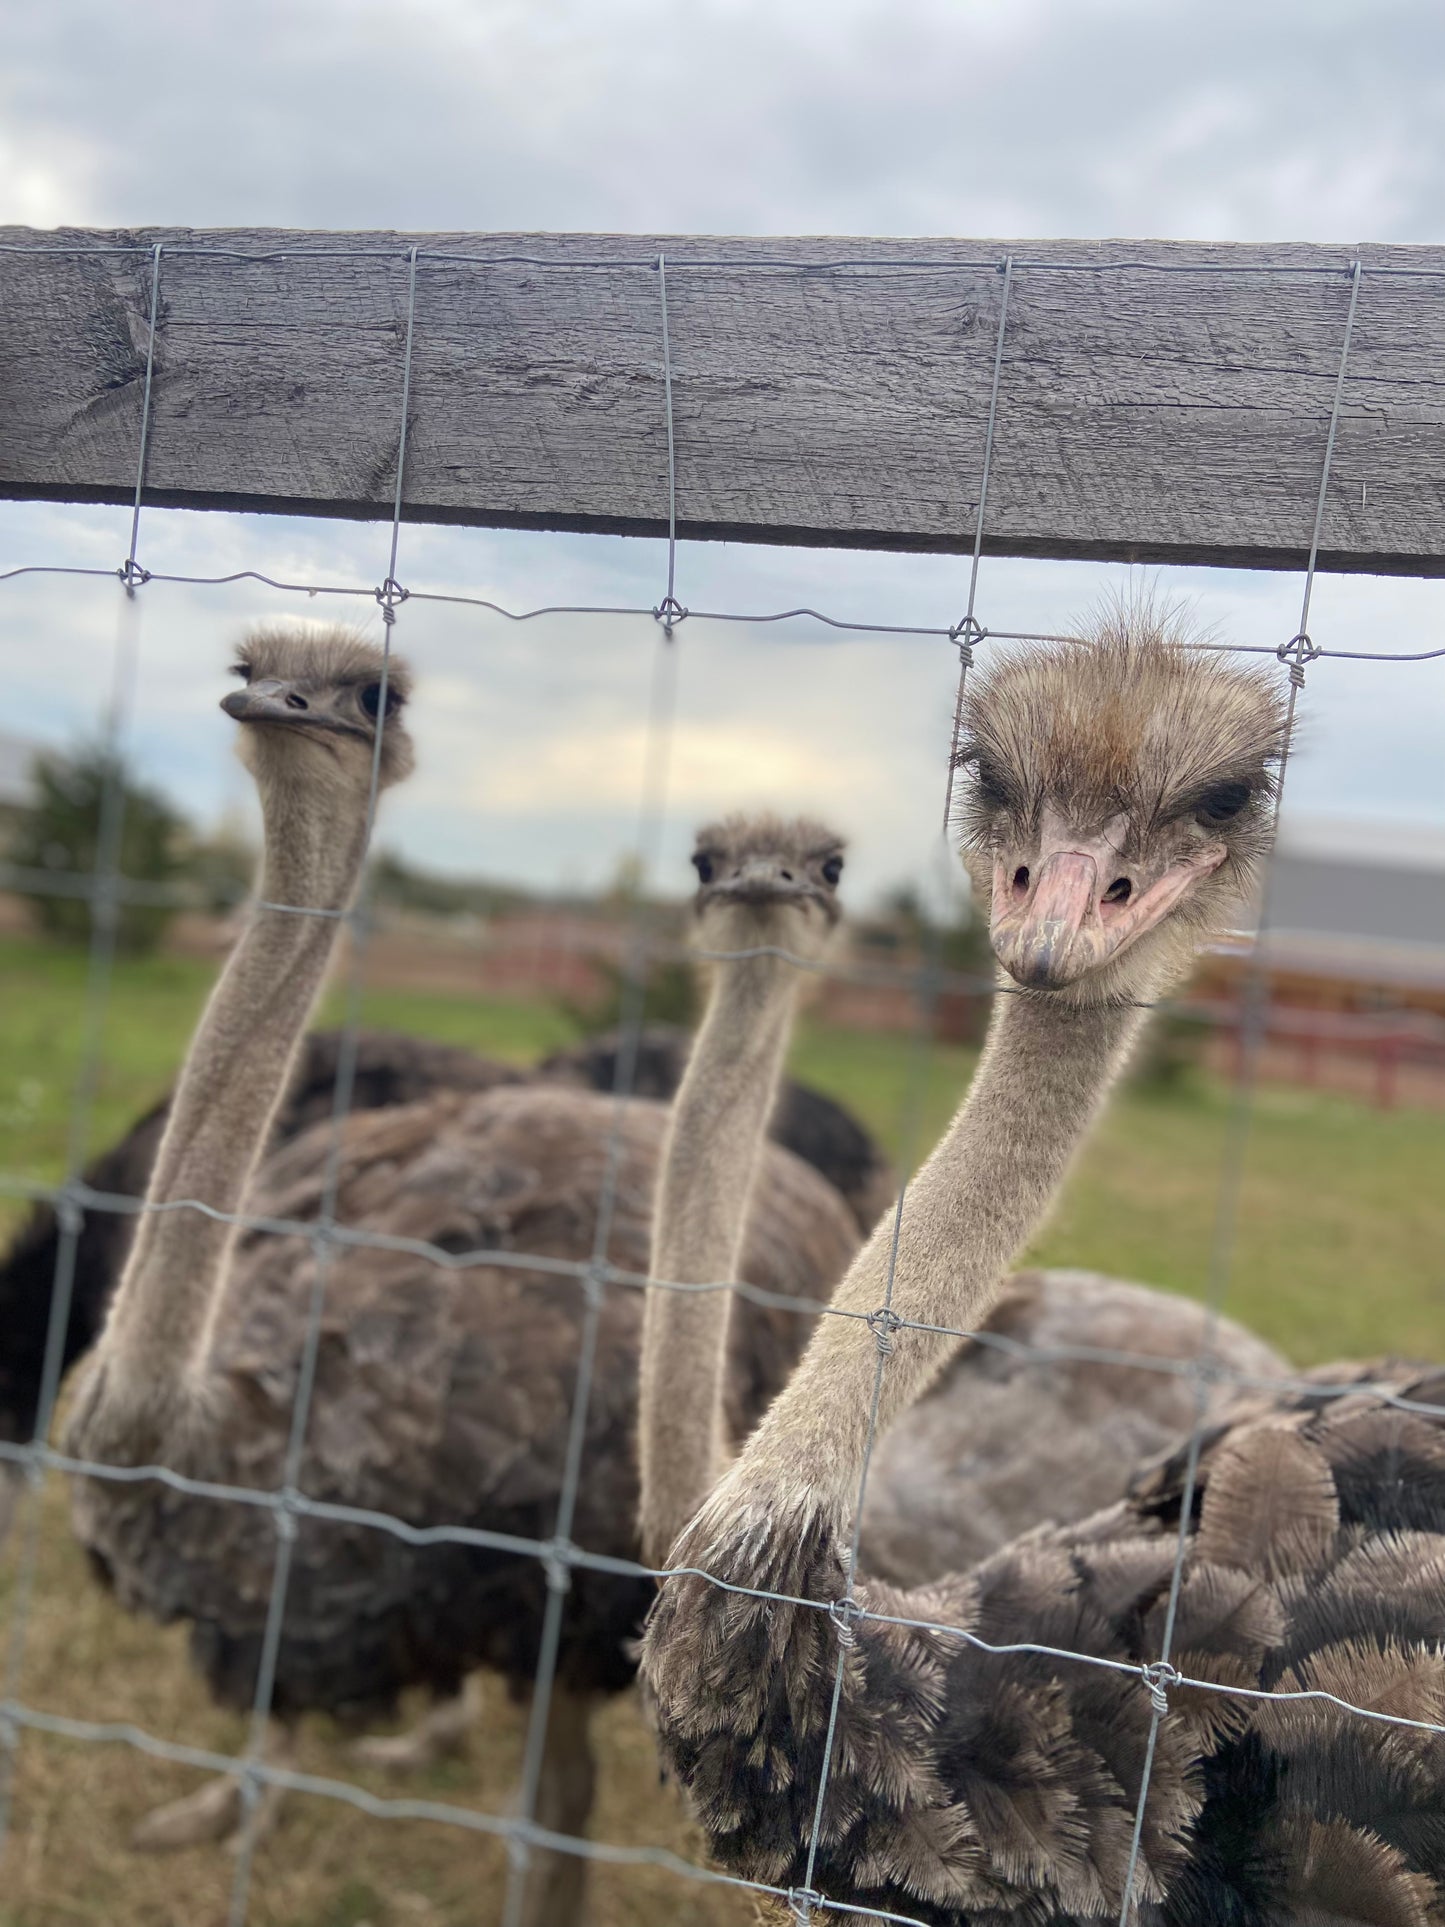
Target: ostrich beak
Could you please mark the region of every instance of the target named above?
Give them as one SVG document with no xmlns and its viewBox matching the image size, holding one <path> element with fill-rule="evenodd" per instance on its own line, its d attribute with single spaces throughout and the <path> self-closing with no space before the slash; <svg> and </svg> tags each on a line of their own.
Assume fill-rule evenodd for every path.
<svg viewBox="0 0 1445 1927">
<path fill-rule="evenodd" d="M 1115 880 L 1117 859 L 1111 845 L 1076 841 L 1071 847 L 1044 848 L 1032 873 L 1012 870 L 1002 862 L 995 863 L 990 934 L 996 956 L 1016 982 L 1033 989 L 1057 989 L 1074 983 L 1119 955 L 1143 934 L 1158 925 L 1197 882 L 1220 866 L 1227 853 L 1224 844 L 1212 844 L 1173 863 L 1144 890 L 1131 892 L 1122 903 L 1102 900 Z"/>
<path fill-rule="evenodd" d="M 796 859 L 780 855 L 753 855 L 744 859 L 733 873 L 705 888 L 701 895 L 752 906 L 767 906 L 781 903 L 826 900 Z"/>
<path fill-rule="evenodd" d="M 311 705 L 291 684 L 281 679 L 269 678 L 256 680 L 227 694 L 219 705 L 227 715 L 240 722 L 294 723 L 311 719 Z"/>
<path fill-rule="evenodd" d="M 295 682 L 279 678 L 254 679 L 242 688 L 231 691 L 221 701 L 220 706 L 227 715 L 244 724 L 283 725 L 294 729 L 300 727 L 311 733 L 350 736 L 369 743 L 370 733 L 335 711 L 335 695 L 313 690 L 305 695 Z"/>
</svg>

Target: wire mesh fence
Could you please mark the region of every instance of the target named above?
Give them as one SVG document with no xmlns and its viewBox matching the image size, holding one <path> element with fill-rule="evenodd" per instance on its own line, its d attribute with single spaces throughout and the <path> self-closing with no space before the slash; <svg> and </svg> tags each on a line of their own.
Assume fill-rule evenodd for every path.
<svg viewBox="0 0 1445 1927">
<path fill-rule="evenodd" d="M 94 869 L 84 876 L 0 866 L 0 887 L 81 896 L 91 905 L 92 940 L 63 1181 L 45 1184 L 0 1171 L 0 1194 L 51 1202 L 61 1223 L 34 1435 L 22 1444 L 0 1442 L 0 1459 L 23 1472 L 31 1495 L 12 1592 L 0 1687 L 0 1842 L 10 1821 L 15 1762 L 25 1732 L 119 1746 L 198 1769 L 240 1775 L 247 1813 L 228 1906 L 232 1927 L 248 1920 L 261 1793 L 270 1787 L 312 1794 L 388 1821 L 428 1820 L 504 1839 L 512 1862 L 500 1916 L 507 1927 L 520 1921 L 530 1857 L 537 1848 L 623 1866 L 650 1861 L 683 1878 L 749 1890 L 781 1901 L 799 1921 L 838 1913 L 919 1927 L 910 1915 L 880 1911 L 813 1885 L 835 1747 L 829 1726 L 802 1886 L 786 1889 L 742 1880 L 662 1850 L 559 1835 L 537 1819 L 538 1788 L 569 1587 L 578 1571 L 662 1581 L 674 1571 L 601 1553 L 573 1540 L 605 1293 L 664 1285 L 683 1292 L 722 1292 L 811 1321 L 834 1316 L 866 1322 L 876 1343 L 873 1414 L 854 1510 L 850 1570 L 856 1572 L 879 1394 L 899 1333 L 915 1330 L 1029 1355 L 1041 1363 L 1067 1358 L 1186 1376 L 1194 1384 L 1195 1418 L 1160 1651 L 1140 1665 L 1035 1643 L 991 1644 L 964 1627 L 876 1612 L 858 1599 L 756 1595 L 831 1615 L 839 1644 L 831 1714 L 835 1720 L 853 1629 L 869 1619 L 946 1636 L 996 1656 L 1024 1652 L 1134 1677 L 1151 1702 L 1149 1737 L 1119 1918 L 1122 1927 L 1136 1911 L 1137 1868 L 1157 1736 L 1178 1688 L 1241 1699 L 1317 1700 L 1361 1720 L 1445 1733 L 1445 1727 L 1362 1706 L 1320 1689 L 1268 1692 L 1191 1677 L 1174 1663 L 1173 1638 L 1195 1485 L 1208 1419 L 1225 1393 L 1252 1388 L 1330 1399 L 1370 1391 L 1396 1408 L 1445 1419 L 1445 1408 L 1404 1396 L 1392 1385 L 1251 1378 L 1213 1355 L 1233 1254 L 1269 997 L 1264 963 L 1255 962 L 1246 996 L 1235 1099 L 1220 1175 L 1201 1350 L 1191 1362 L 1111 1347 L 1032 1348 L 1006 1336 L 901 1318 L 891 1303 L 909 1173 L 921 1153 L 922 1105 L 940 993 L 951 988 L 992 997 L 1008 988 L 946 969 L 934 955 L 913 976 L 919 1015 L 911 1053 L 893 1248 L 883 1303 L 866 1315 L 729 1279 L 683 1285 L 612 1263 L 607 1252 L 651 963 L 670 951 L 640 895 L 625 948 L 622 1033 L 593 1249 L 584 1261 L 489 1245 L 464 1250 L 337 1219 L 338 1189 L 355 1076 L 372 911 L 364 896 L 350 911 L 261 900 L 254 912 L 341 919 L 352 939 L 327 1165 L 317 1214 L 299 1219 L 258 1211 L 219 1212 L 197 1197 L 155 1202 L 94 1188 L 84 1180 L 120 910 L 125 903 L 184 900 L 184 892 L 122 875 L 120 757 L 135 686 L 143 597 L 150 582 L 212 587 L 234 584 L 376 606 L 382 615 L 386 662 L 410 604 L 473 607 L 519 623 L 545 616 L 651 618 L 656 630 L 634 853 L 640 875 L 652 875 L 667 808 L 679 657 L 689 625 L 814 622 L 830 631 L 927 638 L 957 651 L 959 676 L 952 745 L 938 745 L 945 830 L 950 819 L 965 681 L 979 651 L 997 642 L 1075 642 L 1072 636 L 989 628 L 980 618 L 981 563 L 1008 331 L 1010 292 L 1024 273 L 1170 272 L 1155 262 L 1090 267 L 1007 258 L 995 262 L 1001 291 L 964 614 L 935 626 L 845 619 L 810 606 L 767 612 L 692 609 L 681 599 L 667 261 L 533 262 L 557 273 L 618 266 L 656 275 L 664 413 L 656 429 L 666 459 L 668 539 L 656 603 L 645 607 L 550 604 L 512 611 L 493 600 L 405 584 L 403 530 L 414 333 L 424 323 L 426 265 L 470 257 L 410 246 L 394 498 L 379 584 L 290 580 L 252 568 L 211 576 L 151 572 L 141 559 L 147 452 L 167 246 L 150 246 L 150 325 L 127 552 L 113 571 L 30 561 L 0 574 L 0 582 L 36 575 L 115 577 L 123 599 L 102 740 L 116 778 L 106 788 Z M 534 1538 L 458 1521 L 427 1524 L 306 1493 L 300 1479 L 331 1272 L 358 1248 L 395 1252 L 453 1274 L 486 1268 L 575 1283 L 584 1305 L 563 1468 L 551 1534 Z M 353 1782 L 296 1771 L 265 1757 L 298 1528 L 309 1519 L 356 1527 L 414 1546 L 465 1546 L 537 1561 L 547 1579 L 516 1811 L 487 1812 L 444 1800 L 381 1797 Z M 114 1465 L 69 1456 L 49 1443 L 61 1382 L 78 1242 L 87 1214 L 198 1213 L 311 1251 L 315 1270 L 281 1479 L 273 1489 L 195 1477 L 164 1464 Z M 81 1719 L 28 1703 L 21 1690 L 40 1541 L 40 1492 L 51 1472 L 173 1491 L 269 1515 L 276 1545 L 246 1746 L 236 1756 L 183 1744 L 123 1722 Z M 1368 274 L 1359 261 L 1341 280 L 1341 344 L 1330 412 L 1321 434 L 1320 473 L 1297 627 L 1277 645 L 1198 645 L 1276 656 L 1287 679 L 1288 706 L 1275 826 L 1305 670 L 1330 658 L 1410 663 L 1445 656 L 1445 649 L 1379 651 L 1324 649 L 1310 638 L 1310 614 L 1353 331 Z M 709 954 L 720 964 L 760 954 L 781 955 L 803 970 L 867 977 L 867 967 L 815 962 L 772 948 Z M 386 721 L 380 705 L 366 823 L 375 816 Z M 817 262 L 808 272 L 854 272 L 855 264 Z M 958 266 L 899 257 L 897 269 Z M 1266 882 L 1259 937 L 1270 928 L 1270 894 Z"/>
</svg>

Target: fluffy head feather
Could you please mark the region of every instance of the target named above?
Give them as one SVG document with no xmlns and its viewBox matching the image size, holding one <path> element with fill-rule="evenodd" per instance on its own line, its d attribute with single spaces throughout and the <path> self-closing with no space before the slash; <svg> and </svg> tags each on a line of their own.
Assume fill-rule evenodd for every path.
<svg viewBox="0 0 1445 1927">
<path fill-rule="evenodd" d="M 996 865 L 1024 887 L 1049 848 L 1095 849 L 1114 874 L 1100 873 L 1104 904 L 1134 902 L 1171 867 L 1222 847 L 1218 868 L 1196 880 L 1163 919 L 1100 968 L 1095 992 L 1130 995 L 1153 964 L 1174 975 L 1205 931 L 1225 924 L 1268 850 L 1284 721 L 1281 691 L 1268 673 L 1213 650 L 1179 618 L 1147 601 L 1110 606 L 1096 618 L 1081 641 L 1003 654 L 969 680 L 958 763 L 964 774 L 956 820 L 966 863 L 985 897 L 995 889 Z"/>
<path fill-rule="evenodd" d="M 406 777 L 414 766 L 414 751 L 402 717 L 412 689 L 409 668 L 345 625 L 264 624 L 247 631 L 237 650 L 233 668 L 246 687 L 222 705 L 248 727 L 243 736 L 243 757 L 258 773 L 294 742 L 323 748 L 338 765 L 368 776 L 379 729 L 381 734 L 379 781 L 383 788 Z"/>
</svg>

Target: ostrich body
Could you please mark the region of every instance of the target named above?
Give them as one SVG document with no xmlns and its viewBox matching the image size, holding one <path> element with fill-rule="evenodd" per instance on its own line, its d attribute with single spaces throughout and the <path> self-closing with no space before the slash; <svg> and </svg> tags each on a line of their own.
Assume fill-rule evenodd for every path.
<svg viewBox="0 0 1445 1927">
<path fill-rule="evenodd" d="M 393 1514 L 413 1525 L 459 1524 L 545 1541 L 554 1535 L 588 1293 L 577 1272 L 597 1255 L 639 1278 L 646 1272 L 651 1198 L 665 1121 L 662 1107 L 563 1089 L 505 1087 L 441 1092 L 424 1102 L 346 1119 L 335 1176 L 335 1221 L 458 1252 L 497 1247 L 520 1261 L 449 1270 L 407 1250 L 347 1246 L 331 1254 L 310 1415 L 295 1480 L 306 1498 Z M 336 936 L 337 917 L 288 915 L 271 904 L 345 908 L 361 866 L 374 735 L 364 701 L 381 702 L 378 656 L 342 630 L 320 639 L 264 632 L 248 646 L 247 687 L 229 699 L 262 800 L 266 839 L 258 906 L 202 1017 L 177 1086 L 146 1202 L 195 1197 L 219 1211 L 314 1221 L 327 1191 L 332 1124 L 313 1125 L 251 1178 Z M 73 1455 L 129 1466 L 160 1462 L 194 1477 L 272 1490 L 285 1483 L 287 1443 L 318 1264 L 311 1236 L 240 1233 L 197 1211 L 145 1211 L 98 1341 L 79 1374 L 65 1441 Z M 409 1545 L 383 1530 L 300 1516 L 273 1696 L 283 1722 L 310 1708 L 373 1716 L 409 1684 L 451 1693 L 472 1667 L 493 1665 L 525 1693 L 535 1667 L 546 1577 L 539 1558 L 475 1547 Z M 277 1539 L 268 1513 L 140 1482 L 79 1477 L 73 1490 L 76 1531 L 127 1607 L 192 1623 L 195 1658 L 222 1700 L 250 1703 L 265 1627 Z M 648 1583 L 578 1567 L 567 1595 L 538 1821 L 583 1832 L 592 1788 L 586 1717 L 596 1695 L 623 1687 L 634 1672 L 629 1646 L 651 1593 Z M 573 1543 L 624 1559 L 636 1550 L 635 1411 L 643 1293 L 624 1283 L 603 1283 Z M 857 1242 L 840 1197 L 799 1159 L 771 1146 L 763 1156 L 745 1276 L 775 1294 L 817 1299 L 832 1285 Z M 797 1314 L 749 1305 L 740 1319 L 727 1398 L 740 1434 L 781 1383 L 800 1346 Z M 156 1819 L 151 1844 L 178 1844 L 239 1814 L 235 1787 L 223 1785 Z M 537 1922 L 565 1920 L 572 1859 L 528 1889 Z M 396 781 L 411 760 L 397 705 L 382 736 L 381 779 Z M 598 1254 L 598 1208 L 615 1177 L 615 1200 Z"/>
<path fill-rule="evenodd" d="M 1188 1453 L 1117 1505 L 1073 1527 L 1040 1530 L 969 1570 L 907 1593 L 850 1567 L 850 1526 L 874 1411 L 881 1431 L 937 1374 L 943 1343 L 928 1331 L 899 1329 L 882 1373 L 872 1331 L 858 1318 L 823 1318 L 795 1376 L 676 1544 L 643 1642 L 642 1668 L 666 1764 L 687 1786 L 718 1863 L 755 1881 L 935 1923 L 1117 1920 L 1122 1909 L 1153 1714 L 1140 1678 L 1039 1653 L 999 1655 L 899 1620 L 956 1626 L 993 1645 L 1031 1643 L 1141 1667 L 1161 1654 Z M 991 889 L 993 947 L 1019 990 L 999 998 L 969 1098 L 907 1192 L 893 1268 L 890 1226 L 879 1227 L 835 1293 L 834 1307 L 866 1316 L 884 1304 L 909 1323 L 973 1326 L 1040 1218 L 1127 1056 L 1143 1016 L 1263 852 L 1280 713 L 1267 684 L 1176 641 L 1139 614 L 1118 617 L 1086 648 L 1008 660 L 969 692 L 965 835 L 970 866 Z M 1192 1511 L 1170 1656 L 1187 1676 L 1250 1688 L 1322 1686 L 1357 1704 L 1432 1722 L 1445 1710 L 1445 1428 L 1362 1392 L 1342 1401 L 1264 1393 L 1243 1399 L 1206 1439 L 1201 1500 Z M 1134 1888 L 1140 1919 L 1151 1923 L 1435 1922 L 1445 1906 L 1445 1744 L 1437 1733 L 1368 1724 L 1314 1702 L 1261 1705 L 1187 1688 L 1158 1726 Z M 882 1619 L 814 1608 L 848 1599 Z M 816 1805 L 831 1722 L 827 1797 Z"/>
<path fill-rule="evenodd" d="M 21 1444 L 32 1438 L 37 1415 L 53 1288 L 62 1235 L 55 1207 L 43 1201 L 33 1205 L 0 1260 L 0 1323 L 7 1337 L 0 1363 L 0 1439 Z M 356 1114 L 418 1101 L 437 1089 L 480 1090 L 523 1081 L 521 1070 L 466 1050 L 393 1032 L 364 1030 L 356 1033 L 349 1110 Z M 86 1209 L 76 1242 L 61 1368 L 68 1369 L 95 1341 L 129 1248 L 136 1220 L 128 1210 Z M 307 1033 L 272 1126 L 267 1156 L 332 1113 L 343 1038 L 339 1030 Z M 90 1191 L 112 1198 L 138 1201 L 145 1195 L 171 1104 L 167 1095 L 86 1166 L 82 1181 Z M 315 1141 L 323 1159 L 329 1140 L 322 1133 Z M 265 1183 L 263 1162 L 257 1178 Z"/>
<path fill-rule="evenodd" d="M 349 1114 L 358 1115 L 424 1100 L 443 1090 L 466 1092 L 536 1081 L 611 1093 L 616 1085 L 620 1037 L 597 1038 L 552 1055 L 532 1071 L 464 1049 L 397 1032 L 363 1029 L 355 1033 Z M 0 1321 L 7 1338 L 0 1360 L 0 1440 L 23 1445 L 34 1435 L 61 1232 L 55 1206 L 43 1201 L 33 1205 L 0 1259 Z M 769 1130 L 775 1141 L 810 1163 L 842 1194 L 863 1232 L 870 1229 L 892 1196 L 892 1179 L 877 1143 L 841 1105 L 806 1086 L 785 1079 Z M 127 1254 L 136 1220 L 128 1210 L 87 1209 L 76 1243 L 62 1365 L 66 1370 L 94 1343 Z M 332 1115 L 343 1032 L 313 1031 L 304 1036 L 255 1181 L 264 1189 L 271 1158 L 307 1128 Z M 139 1200 L 144 1197 L 171 1105 L 167 1095 L 86 1166 L 82 1180 L 90 1191 L 112 1198 Z M 688 1038 L 672 1025 L 646 1025 L 639 1037 L 630 1095 L 667 1102 L 674 1093 L 686 1060 Z M 320 1170 L 330 1152 L 330 1136 L 319 1132 L 310 1141 Z M 0 1462 L 0 1505 L 8 1468 Z"/>
</svg>

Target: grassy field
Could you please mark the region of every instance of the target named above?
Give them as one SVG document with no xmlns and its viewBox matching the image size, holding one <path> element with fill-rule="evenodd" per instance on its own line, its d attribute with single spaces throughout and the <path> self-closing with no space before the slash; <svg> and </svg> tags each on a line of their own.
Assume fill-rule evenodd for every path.
<svg viewBox="0 0 1445 1927">
<path fill-rule="evenodd" d="M 1260 1093 L 1246 1144 L 1227 1307 L 1302 1361 L 1391 1349 L 1438 1357 L 1445 1348 L 1445 1117 L 1421 1111 L 1373 1112 L 1344 1099 L 1271 1088 Z M 129 1827 L 146 1808 L 195 1784 L 195 1775 L 118 1747 L 90 1746 L 28 1734 L 22 1742 L 14 1836 L 0 1874 L 0 1927 L 52 1927 L 83 1920 L 119 1927 L 220 1927 L 231 1870 L 224 1854 L 201 1848 L 172 1861 L 134 1858 L 124 1848 Z M 1198 1295 L 1209 1277 L 1222 1160 L 1232 1131 L 1229 1091 L 1202 1077 L 1169 1094 L 1126 1090 L 1115 1104 L 1032 1255 L 1104 1269 Z M 497 1919 L 504 1854 L 495 1843 L 431 1824 L 375 1822 L 330 1802 L 295 1798 L 259 1858 L 251 1919 L 265 1927 L 467 1927 Z M 88 1581 L 67 1529 L 64 1493 L 52 1479 L 44 1501 L 38 1575 L 20 1697 L 52 1712 L 128 1721 L 193 1744 L 232 1752 L 244 1741 L 243 1723 L 212 1708 L 184 1662 L 184 1635 L 124 1618 Z M 21 940 L 0 942 L 0 1172 L 51 1180 L 63 1170 L 79 1057 L 84 958 Z M 793 1069 L 850 1106 L 897 1158 L 928 1145 L 966 1086 L 973 1054 L 940 1047 L 922 1061 L 909 1041 L 803 1024 Z M 212 972 L 202 963 L 165 957 L 120 965 L 105 1016 L 88 1143 L 98 1149 L 167 1086 Z M 379 991 L 366 998 L 365 1019 L 528 1061 L 572 1035 L 568 1020 L 548 1006 Z M 628 1701 L 606 1712 L 597 1838 L 619 1844 L 658 1844 L 697 1857 L 678 1804 L 659 1784 L 648 1738 Z M 655 1868 L 598 1870 L 594 1914 L 600 1927 L 686 1921 L 709 1927 L 749 1920 L 748 1906 Z M 504 1813 L 516 1782 L 523 1734 L 519 1714 L 493 1689 L 469 1758 L 437 1769 L 403 1791 Z M 356 1772 L 326 1721 L 314 1720 L 303 1733 L 303 1768 L 388 1789 Z M 15 1546 L 0 1564 L 0 1642 L 4 1641 Z M 0 1206 L 0 1240 L 20 1207 Z"/>
</svg>

